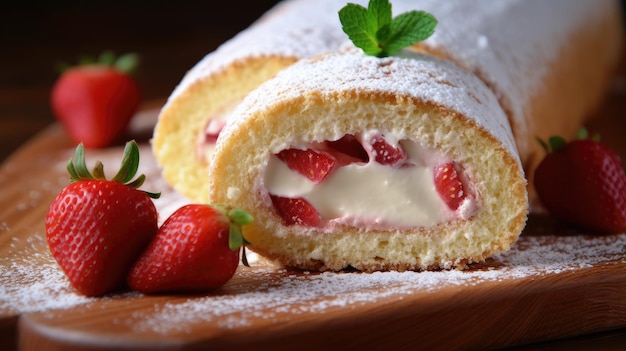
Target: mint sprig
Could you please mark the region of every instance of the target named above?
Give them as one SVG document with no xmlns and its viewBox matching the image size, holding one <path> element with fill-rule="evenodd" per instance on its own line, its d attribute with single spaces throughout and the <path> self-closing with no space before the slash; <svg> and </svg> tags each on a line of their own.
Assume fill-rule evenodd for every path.
<svg viewBox="0 0 626 351">
<path fill-rule="evenodd" d="M 438 22 L 432 14 L 422 11 L 410 11 L 392 18 L 392 6 L 389 0 L 370 0 L 367 8 L 357 4 L 349 3 L 338 12 L 342 28 L 354 45 L 360 48 L 368 55 L 380 57 L 391 56 L 404 48 L 426 39 L 432 35 Z"/>
</svg>

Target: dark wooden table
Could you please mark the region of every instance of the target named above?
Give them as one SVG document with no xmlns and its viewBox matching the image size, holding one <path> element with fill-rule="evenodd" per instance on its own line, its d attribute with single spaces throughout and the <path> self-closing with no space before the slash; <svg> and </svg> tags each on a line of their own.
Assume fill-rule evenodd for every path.
<svg viewBox="0 0 626 351">
<path fill-rule="evenodd" d="M 0 58 L 0 164 L 26 141 L 55 121 L 49 107 L 49 91 L 58 75 L 54 67 L 60 62 L 74 62 L 82 54 L 96 54 L 106 49 L 121 53 L 133 51 L 140 54 L 143 62 L 136 74 L 146 104 L 153 104 L 166 98 L 187 70 L 207 53 L 244 28 L 277 1 L 271 0 L 183 1 L 124 1 L 90 2 L 58 1 L 41 4 L 36 9 L 26 5 L 4 5 L 0 15 L 0 35 L 2 47 Z M 515 350 L 550 350 L 557 349 L 580 350 L 626 350 L 626 329 L 523 347 Z M 626 116 L 626 75 L 621 71 L 621 91 L 611 96 L 607 106 L 619 128 L 611 128 L 605 124 L 598 127 L 618 150 L 626 150 L 625 123 L 621 122 Z"/>
</svg>

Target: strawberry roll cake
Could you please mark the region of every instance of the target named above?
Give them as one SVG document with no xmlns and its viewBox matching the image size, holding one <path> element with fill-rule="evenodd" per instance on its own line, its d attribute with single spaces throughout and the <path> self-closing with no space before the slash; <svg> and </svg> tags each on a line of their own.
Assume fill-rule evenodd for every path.
<svg viewBox="0 0 626 351">
<path fill-rule="evenodd" d="M 410 10 L 423 10 L 433 14 L 440 21 L 434 35 L 413 48 L 451 61 L 475 74 L 493 90 L 509 119 L 522 164 L 529 176 L 543 154 L 534 137 L 544 138 L 556 134 L 571 137 L 591 114 L 606 93 L 619 58 L 623 33 L 618 0 L 529 0 L 445 0 L 391 0 L 394 16 Z M 161 111 L 154 135 L 153 150 L 166 180 L 179 192 L 196 201 L 206 201 L 208 164 L 218 135 L 235 107 L 250 91 L 299 59 L 338 49 L 348 40 L 341 28 L 337 13 L 349 1 L 341 0 L 287 0 L 278 4 L 253 24 L 201 60 L 186 74 Z M 351 2 L 366 6 L 369 0 L 351 0 Z"/>
<path fill-rule="evenodd" d="M 354 48 L 346 49 L 297 62 L 249 94 L 236 109 L 221 134 L 209 170 L 209 201 L 248 209 L 255 218 L 254 223 L 244 228 L 250 249 L 287 266 L 315 270 L 339 270 L 349 267 L 364 271 L 389 270 L 413 270 L 461 267 L 507 249 L 516 241 L 526 222 L 528 205 L 526 181 L 508 119 L 491 90 L 477 77 L 449 62 L 425 55 L 404 51 L 400 57 L 379 58 L 366 56 Z"/>
</svg>

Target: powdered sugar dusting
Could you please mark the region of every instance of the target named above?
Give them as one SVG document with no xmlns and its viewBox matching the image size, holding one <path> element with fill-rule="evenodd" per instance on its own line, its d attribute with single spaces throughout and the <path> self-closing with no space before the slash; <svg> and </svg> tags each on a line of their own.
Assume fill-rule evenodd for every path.
<svg viewBox="0 0 626 351">
<path fill-rule="evenodd" d="M 507 105 L 519 145 L 522 153 L 528 148 L 526 137 L 529 100 L 541 84 L 549 64 L 559 53 L 561 48 L 570 38 L 572 31 L 587 23 L 592 23 L 603 14 L 615 10 L 613 1 L 557 0 L 550 1 L 502 0 L 498 1 L 484 0 L 473 1 L 457 0 L 392 0 L 393 16 L 412 10 L 422 10 L 432 13 L 439 21 L 434 35 L 423 43 L 423 47 L 441 54 L 479 75 Z M 186 75 L 170 96 L 171 102 L 196 81 L 200 81 L 248 58 L 278 57 L 307 58 L 325 52 L 337 50 L 349 40 L 342 29 L 337 13 L 347 2 L 336 0 L 291 0 L 282 2 L 268 12 L 255 23 L 200 60 Z M 349 2 L 367 6 L 369 0 L 353 0 Z"/>
<path fill-rule="evenodd" d="M 28 312 L 70 307 L 90 301 L 90 299 L 73 292 L 66 277 L 49 253 L 44 235 L 40 233 L 35 233 L 26 239 L 13 237 L 11 247 L 15 248 L 19 245 L 21 249 L 9 252 L 8 256 L 0 258 L 0 310 L 1 314 L 10 313 L 18 314 Z"/>
<path fill-rule="evenodd" d="M 476 286 L 488 283 L 531 279 L 580 270 L 607 263 L 626 264 L 626 234 L 609 236 L 590 237 L 578 236 L 563 237 L 549 236 L 524 236 L 511 251 L 494 257 L 485 264 L 463 271 L 400 272 L 352 273 L 305 273 L 267 268 L 259 268 L 239 273 L 243 279 L 258 280 L 260 284 L 252 291 L 246 291 L 235 283 L 230 288 L 239 292 L 193 299 L 157 306 L 152 310 L 135 315 L 136 319 L 129 322 L 130 326 L 139 332 L 148 330 L 159 333 L 186 332 L 197 322 L 210 322 L 221 328 L 234 328 L 246 326 L 259 319 L 270 321 L 289 315 L 324 313 L 337 308 L 354 308 L 388 299 L 401 300 L 416 294 L 430 294 L 456 287 Z"/>
<path fill-rule="evenodd" d="M 543 78 L 550 66 L 561 52 L 562 47 L 573 39 L 573 33 L 593 23 L 597 26 L 602 16 L 617 10 L 615 1 L 556 0 L 548 1 L 503 0 L 499 1 L 482 0 L 476 1 L 447 1 L 430 0 L 417 2 L 417 6 L 432 13 L 439 21 L 435 34 L 423 43 L 426 47 L 435 49 L 477 74 L 493 88 L 497 96 L 503 100 L 510 115 L 522 155 L 528 147 L 526 137 L 529 128 L 528 123 L 532 97 L 543 84 Z M 406 10 L 405 2 L 399 1 L 394 8 Z"/>
<path fill-rule="evenodd" d="M 473 120 L 501 141 L 511 155 L 517 155 L 514 139 L 507 117 L 501 108 L 497 99 L 483 82 L 471 74 L 446 61 L 404 50 L 401 57 L 378 58 L 365 55 L 352 46 L 346 45 L 339 51 L 300 61 L 282 71 L 274 78 L 264 83 L 256 90 L 250 93 L 232 114 L 232 119 L 226 126 L 220 136 L 220 141 L 228 138 L 246 119 L 255 116 L 251 111 L 256 111 L 281 102 L 307 95 L 314 91 L 324 96 L 333 96 L 352 91 L 365 94 L 372 92 L 394 96 L 407 96 L 455 111 Z"/>
<path fill-rule="evenodd" d="M 190 332 L 198 323 L 207 322 L 224 329 L 244 327 L 258 321 L 274 323 L 295 314 L 322 314 L 345 308 L 356 309 L 387 301 L 400 301 L 420 294 L 424 296 L 451 290 L 462 292 L 479 285 L 513 281 L 521 282 L 611 265 L 626 267 L 626 234 L 599 236 L 554 236 L 550 228 L 531 226 L 510 251 L 491 258 L 484 264 L 476 265 L 465 271 L 436 271 L 432 272 L 322 273 L 290 271 L 272 266 L 251 255 L 252 268 L 240 267 L 233 279 L 221 291 L 202 297 L 172 297 L 170 302 L 156 304 L 151 308 L 132 311 L 128 318 L 113 316 L 111 323 L 128 325 L 133 331 L 165 334 Z M 33 177 L 33 186 L 15 198 L 20 202 L 29 203 L 28 217 L 14 209 L 4 207 L 0 221 L 0 243 L 3 253 L 0 259 L 0 315 L 4 317 L 33 312 L 45 312 L 54 324 L 55 310 L 87 311 L 91 307 L 99 307 L 103 301 L 122 301 L 129 306 L 146 297 L 136 293 L 117 294 L 101 298 L 87 298 L 75 293 L 59 267 L 49 253 L 44 231 L 45 209 L 51 198 L 67 181 L 63 166 L 74 150 L 67 149 L 44 157 L 47 163 L 27 166 L 51 170 L 52 177 L 44 180 Z M 163 218 L 188 201 L 171 190 L 159 175 L 159 169 L 146 144 L 140 144 L 141 160 L 140 171 L 149 177 L 142 188 L 151 191 L 163 191 L 163 197 L 154 201 Z M 97 158 L 105 163 L 105 169 L 114 170 L 121 159 L 122 147 L 87 152 L 88 166 Z M 1 169 L 0 180 L 11 178 L 14 171 L 20 173 L 25 170 L 10 165 Z M 31 221 L 37 222 L 29 226 L 23 223 Z"/>
</svg>

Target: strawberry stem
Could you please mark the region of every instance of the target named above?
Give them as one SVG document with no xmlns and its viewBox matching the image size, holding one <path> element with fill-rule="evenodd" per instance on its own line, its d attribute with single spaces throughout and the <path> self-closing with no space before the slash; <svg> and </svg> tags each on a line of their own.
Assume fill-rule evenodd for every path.
<svg viewBox="0 0 626 351">
<path fill-rule="evenodd" d="M 567 143 L 565 139 L 563 137 L 557 136 L 553 136 L 548 139 L 549 146 L 550 145 L 551 152 L 557 151 L 565 147 Z"/>
<path fill-rule="evenodd" d="M 245 246 L 242 246 L 242 262 L 246 267 L 250 267 L 245 250 Z"/>
<path fill-rule="evenodd" d="M 563 148 L 567 145 L 567 141 L 563 137 L 559 136 L 550 136 L 547 143 L 537 136 L 536 139 L 541 145 L 544 150 L 548 153 L 552 152 L 557 151 Z M 576 133 L 576 139 L 581 140 L 590 139 L 599 143 L 600 137 L 597 133 L 590 137 L 587 129 L 583 127 Z"/>
<path fill-rule="evenodd" d="M 550 153 L 550 148 L 548 144 L 542 139 L 538 137 L 535 138 L 542 147 L 546 153 Z"/>
<path fill-rule="evenodd" d="M 97 161 L 92 171 L 92 173 L 95 179 L 102 179 L 102 180 L 106 179 L 106 177 L 104 173 L 103 166 L 102 162 L 98 161 Z"/>
<path fill-rule="evenodd" d="M 75 151 L 75 162 L 69 161 L 67 165 L 68 172 L 71 174 L 72 181 L 76 181 L 90 179 L 95 179 L 90 173 L 86 165 L 85 159 L 84 147 L 81 142 L 78 146 Z"/>
<path fill-rule="evenodd" d="M 118 172 L 112 180 L 124 184 L 128 183 L 135 175 L 138 169 L 139 161 L 139 150 L 137 145 L 134 141 L 130 141 L 132 142 L 127 143 L 124 150 L 121 166 Z"/>
<path fill-rule="evenodd" d="M 253 221 L 253 217 L 247 212 L 241 209 L 235 208 L 231 210 L 230 210 L 227 215 L 233 221 L 241 226 L 241 225 L 245 225 L 250 223 Z"/>
<path fill-rule="evenodd" d="M 108 50 L 101 53 L 97 61 L 97 63 L 99 63 L 108 66 L 112 66 L 115 64 L 116 60 L 115 54 L 111 51 Z"/>
<path fill-rule="evenodd" d="M 599 134 L 595 134 L 591 136 L 590 137 L 588 130 L 584 127 L 580 129 L 577 134 L 577 139 L 581 139 L 581 140 L 585 139 L 589 139 L 596 142 L 600 142 L 601 138 Z"/>
<path fill-rule="evenodd" d="M 138 170 L 140 154 L 138 146 L 134 140 L 128 142 L 125 147 L 120 169 L 111 181 L 117 182 L 133 188 L 137 189 L 145 182 L 145 175 L 142 174 L 132 181 Z M 103 165 L 100 161 L 96 162 L 92 173 L 90 173 L 86 165 L 84 147 L 81 142 L 76 148 L 74 160 L 70 159 L 67 165 L 67 169 L 72 182 L 84 180 L 106 180 Z M 144 191 L 149 197 L 155 199 L 159 198 L 161 194 Z"/>
<path fill-rule="evenodd" d="M 139 56 L 134 53 L 128 53 L 118 57 L 115 61 L 113 66 L 120 71 L 128 74 L 132 74 L 135 70 L 139 64 Z"/>
<path fill-rule="evenodd" d="M 97 58 L 91 55 L 83 55 L 78 60 L 78 66 L 93 65 L 100 65 L 114 68 L 119 71 L 126 74 L 133 74 L 139 64 L 139 55 L 135 53 L 129 53 L 121 55 L 118 58 L 112 51 L 108 50 L 101 53 Z M 72 67 L 70 64 L 62 62 L 57 64 L 57 72 L 62 73 Z"/>
<path fill-rule="evenodd" d="M 242 226 L 253 222 L 253 216 L 244 210 L 236 208 L 232 208 L 222 205 L 214 205 L 224 212 L 229 219 L 230 223 L 229 236 L 229 248 L 234 251 L 242 247 L 242 263 L 247 267 L 249 267 L 245 251 L 245 246 L 252 244 L 243 236 Z"/>
</svg>

